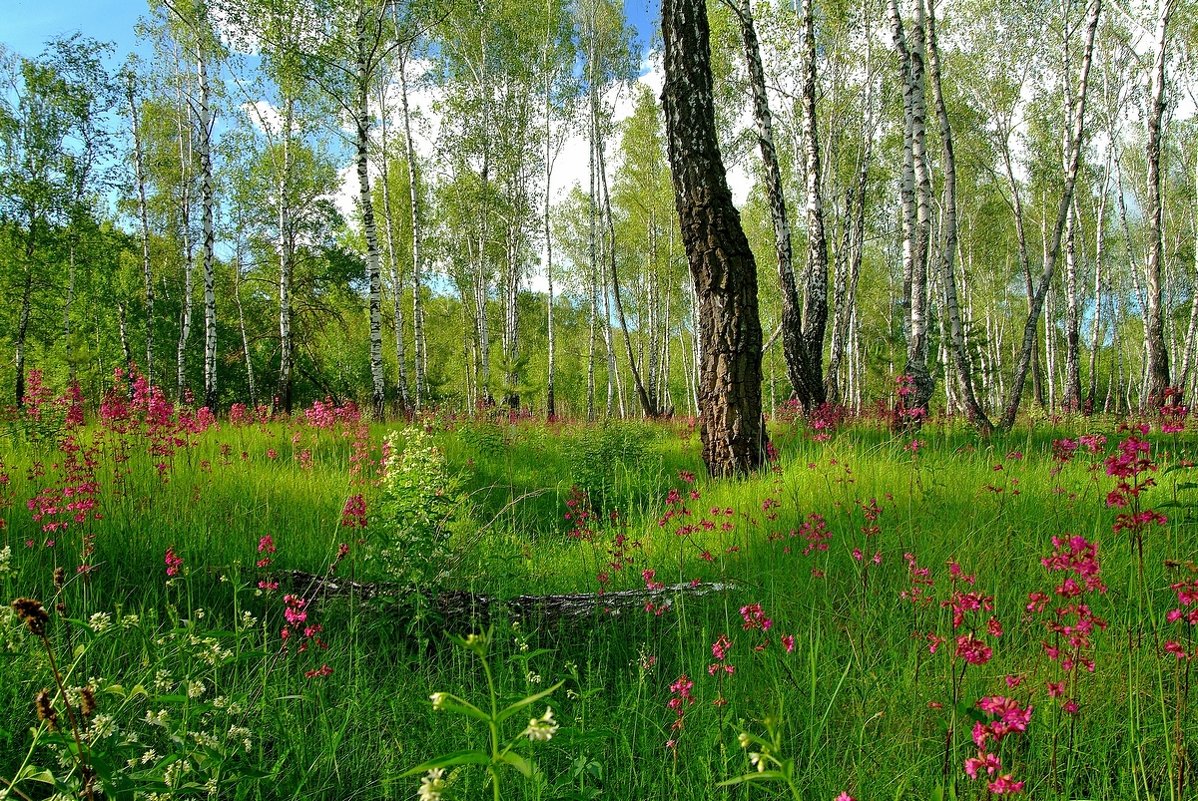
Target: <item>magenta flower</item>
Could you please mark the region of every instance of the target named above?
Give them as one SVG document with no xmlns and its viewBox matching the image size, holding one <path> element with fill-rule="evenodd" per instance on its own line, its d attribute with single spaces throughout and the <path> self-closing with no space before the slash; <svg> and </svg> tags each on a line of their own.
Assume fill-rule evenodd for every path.
<svg viewBox="0 0 1198 801">
<path fill-rule="evenodd" d="M 183 559 L 174 552 L 173 545 L 166 550 L 164 560 L 166 567 L 166 576 L 173 577 L 178 575 L 183 564 Z"/>
</svg>

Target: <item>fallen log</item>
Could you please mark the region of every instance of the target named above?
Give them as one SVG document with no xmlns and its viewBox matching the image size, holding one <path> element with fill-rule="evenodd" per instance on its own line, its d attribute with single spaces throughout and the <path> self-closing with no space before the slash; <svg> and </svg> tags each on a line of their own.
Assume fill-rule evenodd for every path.
<svg viewBox="0 0 1198 801">
<path fill-rule="evenodd" d="M 446 619 L 487 616 L 500 608 L 519 617 L 536 614 L 552 618 L 577 618 L 599 613 L 615 616 L 629 610 L 659 612 L 669 609 L 679 597 L 693 598 L 734 589 L 735 585 L 728 582 L 685 582 L 653 589 L 641 588 L 604 592 L 536 595 L 528 594 L 507 598 L 467 591 L 441 591 L 434 599 L 434 608 Z M 292 587 L 308 600 L 333 597 L 356 597 L 364 600 L 379 598 L 399 598 L 411 592 L 408 586 L 393 582 L 358 582 L 334 575 L 319 575 L 296 570 L 285 574 Z"/>
</svg>

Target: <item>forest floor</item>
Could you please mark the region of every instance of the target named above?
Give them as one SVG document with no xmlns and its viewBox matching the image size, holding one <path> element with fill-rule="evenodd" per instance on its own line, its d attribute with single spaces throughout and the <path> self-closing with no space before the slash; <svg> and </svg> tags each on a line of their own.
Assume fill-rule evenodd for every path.
<svg viewBox="0 0 1198 801">
<path fill-rule="evenodd" d="M 958 423 L 930 422 L 917 432 L 895 433 L 879 421 L 774 421 L 772 467 L 744 481 L 707 481 L 695 431 L 686 422 L 597 424 L 477 421 L 430 415 L 415 429 L 364 423 L 350 410 L 319 404 L 286 420 L 262 420 L 240 407 L 220 423 L 118 398 L 87 424 L 64 428 L 51 407 L 12 419 L 0 444 L 0 588 L 19 608 L 0 612 L 0 788 L 15 798 L 77 797 L 90 781 L 95 798 L 696 799 L 977 799 L 1017 792 L 1034 799 L 1193 799 L 1198 713 L 1189 703 L 1190 667 L 1198 645 L 1198 556 L 1193 433 L 1074 417 L 983 440 Z M 582 613 L 503 600 L 549 594 L 585 595 Z M 606 603 L 602 594 L 634 590 L 635 603 Z"/>
</svg>

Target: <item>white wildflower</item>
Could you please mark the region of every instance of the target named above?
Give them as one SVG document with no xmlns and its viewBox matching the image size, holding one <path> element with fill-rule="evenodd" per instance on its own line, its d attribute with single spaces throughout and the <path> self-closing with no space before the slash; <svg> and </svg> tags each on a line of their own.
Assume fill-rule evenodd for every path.
<svg viewBox="0 0 1198 801">
<path fill-rule="evenodd" d="M 110 613 L 102 611 L 91 615 L 88 621 L 88 625 L 95 634 L 101 634 L 112 627 L 112 618 Z"/>
<path fill-rule="evenodd" d="M 446 789 L 446 782 L 444 778 L 445 771 L 441 768 L 432 768 L 421 780 L 421 784 L 418 793 L 418 797 L 419 801 L 439 801 Z"/>
<path fill-rule="evenodd" d="M 528 726 L 523 733 L 532 741 L 543 742 L 550 740 L 554 734 L 558 731 L 559 727 L 554 718 L 552 707 L 547 707 L 546 712 L 539 718 L 531 718 Z"/>
</svg>

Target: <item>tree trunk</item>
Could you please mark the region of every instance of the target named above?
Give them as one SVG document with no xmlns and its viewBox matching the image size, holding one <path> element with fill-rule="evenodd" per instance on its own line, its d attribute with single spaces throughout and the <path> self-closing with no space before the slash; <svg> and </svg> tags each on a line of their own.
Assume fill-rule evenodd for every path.
<svg viewBox="0 0 1198 801">
<path fill-rule="evenodd" d="M 908 402 L 910 408 L 926 409 L 935 386 L 927 368 L 927 350 L 926 313 L 928 244 L 930 236 L 930 184 L 926 154 L 926 109 L 924 97 L 924 77 L 923 54 L 924 28 L 922 3 L 917 3 L 917 19 L 912 28 L 912 42 L 908 43 L 897 0 L 889 0 L 888 5 L 896 48 L 899 54 L 903 79 L 904 135 L 904 165 L 900 192 L 903 211 L 903 327 L 907 345 L 904 371 L 914 382 L 914 391 Z"/>
<path fill-rule="evenodd" d="M 943 238 L 940 255 L 941 277 L 952 356 L 961 393 L 960 401 L 970 422 L 983 433 L 990 433 L 992 426 L 976 396 L 973 385 L 972 372 L 956 290 L 954 261 L 958 245 L 956 186 L 956 166 L 951 127 L 942 89 L 940 63 L 936 34 L 934 7 L 932 0 L 918 0 L 926 4 L 927 39 L 930 74 L 941 138 L 944 179 L 942 222 Z"/>
<path fill-rule="evenodd" d="M 419 183 L 419 168 L 411 130 L 406 73 L 406 53 L 400 64 L 401 109 L 403 118 L 409 185 L 411 224 L 411 244 L 413 289 L 414 363 L 415 390 L 413 399 L 417 412 L 428 394 L 427 375 L 427 355 L 424 328 L 424 315 L 422 293 L 422 260 L 423 253 L 421 203 Z"/>
<path fill-rule="evenodd" d="M 385 380 L 382 356 L 381 278 L 378 237 L 368 174 L 369 120 L 369 109 L 368 105 L 370 77 L 369 72 L 365 10 L 359 7 L 357 23 L 357 105 L 355 112 L 357 160 L 356 165 L 359 182 L 359 201 L 366 243 L 366 275 L 369 287 L 369 354 L 372 383 L 372 409 L 375 420 L 382 420 L 385 412 Z"/>
<path fill-rule="evenodd" d="M 608 259 L 617 314 L 622 331 L 635 388 L 644 414 L 651 419 L 660 416 L 660 411 L 648 392 L 642 377 L 638 361 L 634 354 L 624 309 L 619 281 L 616 248 L 616 235 L 612 213 L 606 171 L 605 159 L 602 148 L 597 151 L 598 159 L 598 171 L 603 211 L 606 223 L 608 239 Z"/>
<path fill-rule="evenodd" d="M 118 320 L 118 331 L 119 339 L 122 351 L 123 363 L 126 367 L 132 362 L 132 353 L 128 335 L 127 320 L 127 311 L 125 303 L 119 299 L 117 302 Z"/>
<path fill-rule="evenodd" d="M 759 319 L 756 266 L 733 202 L 717 140 L 710 62 L 709 24 L 702 0 L 663 0 L 664 76 L 663 94 L 669 157 L 682 236 L 698 300 L 698 326 L 702 343 L 701 368 L 698 375 L 701 435 L 704 460 L 709 474 L 716 477 L 743 474 L 759 468 L 764 462 L 766 437 L 761 402 L 762 366 L 762 337 Z"/>
<path fill-rule="evenodd" d="M 545 182 L 545 193 L 543 213 L 543 234 L 545 242 L 546 256 L 545 264 L 548 296 L 546 304 L 547 334 L 546 407 L 546 420 L 553 421 L 557 417 L 555 387 L 555 351 L 553 257 L 553 244 L 550 224 L 552 175 L 553 168 L 551 120 L 551 87 L 548 68 L 546 69 L 545 98 L 545 163 L 546 167 Z"/>
<path fill-rule="evenodd" d="M 1065 185 L 1058 208 L 1057 218 L 1040 280 L 1032 299 L 1032 308 L 1025 323 L 1021 347 L 1015 372 L 1000 425 L 1002 429 L 1008 430 L 1014 425 L 1032 359 L 1035 337 L 1044 300 L 1051 283 L 1072 198 L 1080 162 L 1084 129 L 1084 113 L 1096 31 L 1103 0 L 1093 0 L 1087 13 L 1084 52 L 1070 133 Z"/>
<path fill-rule="evenodd" d="M 180 93 L 179 101 L 181 108 L 176 120 L 181 172 L 180 183 L 180 221 L 184 263 L 184 285 L 181 306 L 180 332 L 177 344 L 176 381 L 176 402 L 183 402 L 186 380 L 186 349 L 190 336 L 192 317 L 194 258 L 191 224 L 191 203 L 190 166 L 192 157 L 193 137 L 189 127 L 184 124 L 184 101 Z"/>
<path fill-rule="evenodd" d="M 1142 407 L 1162 405 L 1170 381 L 1169 359 L 1164 336 L 1164 322 L 1162 272 L 1164 259 L 1163 236 L 1163 209 L 1160 167 L 1163 118 L 1165 109 L 1164 87 L 1168 21 L 1174 3 L 1170 0 L 1158 0 L 1159 10 L 1155 33 L 1153 69 L 1150 81 L 1146 150 L 1148 192 L 1146 214 L 1148 225 L 1148 236 L 1145 283 L 1147 292 L 1146 323 L 1147 388 L 1140 400 Z"/>
<path fill-rule="evenodd" d="M 1097 360 L 1101 342 L 1103 266 L 1105 247 L 1105 222 L 1111 166 L 1112 148 L 1108 147 L 1107 157 L 1100 192 L 1100 196 L 1095 229 L 1094 286 L 1094 312 L 1091 329 L 1087 397 L 1085 408 L 1086 414 L 1092 414 L 1095 410 L 1097 387 Z"/>
<path fill-rule="evenodd" d="M 816 110 L 817 92 L 813 0 L 804 0 L 802 16 L 804 42 L 802 124 L 805 149 L 807 248 L 802 334 L 806 356 L 808 397 L 805 404 L 809 410 L 823 403 L 825 395 L 822 373 L 823 350 L 828 314 L 828 254 L 824 220 L 822 189 L 822 168 Z"/>
<path fill-rule="evenodd" d="M 210 88 L 208 80 L 206 58 L 202 47 L 197 47 L 197 65 L 199 88 L 199 137 L 201 177 L 201 201 L 203 248 L 204 313 L 205 329 L 204 372 L 204 405 L 215 413 L 218 399 L 217 394 L 216 355 L 217 342 L 215 286 L 215 260 L 214 197 L 212 154 L 212 132 L 214 123 L 210 106 Z"/>
<path fill-rule="evenodd" d="M 751 0 L 741 0 L 736 12 L 739 18 L 752 97 L 754 122 L 764 170 L 764 184 L 770 210 L 781 295 L 781 326 L 783 349 L 788 377 L 801 404 L 809 411 L 821 401 L 811 383 L 813 372 L 803 335 L 802 309 L 793 268 L 791 234 L 780 167 L 774 142 L 772 115 L 768 104 L 765 75 L 752 16 Z"/>
<path fill-rule="evenodd" d="M 140 126 L 140 118 L 134 92 L 133 75 L 127 75 L 126 96 L 131 116 L 134 150 L 135 174 L 138 192 L 138 208 L 142 254 L 142 264 L 145 292 L 145 317 L 146 359 L 144 376 L 149 385 L 153 386 L 153 339 L 154 291 L 150 250 L 150 237 L 146 191 L 146 178 Z"/>
<path fill-rule="evenodd" d="M 258 398 L 255 377 L 245 322 L 244 311 L 241 298 L 240 289 L 241 259 L 239 242 L 238 251 L 234 263 L 234 297 L 238 315 L 238 322 L 247 376 L 247 386 L 251 408 L 256 408 L 258 404 Z"/>
<path fill-rule="evenodd" d="M 404 339 L 405 324 L 402 299 L 403 289 L 403 278 L 399 267 L 394 238 L 395 216 L 391 197 L 387 124 L 386 89 L 380 91 L 379 104 L 381 122 L 380 131 L 380 175 L 383 197 L 383 213 L 387 247 L 387 254 L 393 303 L 392 307 L 394 326 L 394 343 L 397 366 L 397 394 L 401 412 L 407 413 L 411 406 L 408 389 L 406 349 Z"/>
<path fill-rule="evenodd" d="M 293 114 L 293 100 L 289 96 L 285 102 L 281 138 L 283 161 L 278 187 L 279 283 L 278 287 L 279 299 L 280 361 L 278 383 L 278 403 L 285 413 L 290 414 L 293 406 L 293 342 L 291 332 L 291 289 L 294 254 L 294 240 L 290 210 L 291 184 L 291 149 Z"/>
<path fill-rule="evenodd" d="M 1018 182 L 1014 173 L 1009 139 L 1011 131 L 1004 132 L 1000 145 L 1003 157 L 1006 175 L 1012 196 L 1011 203 L 1016 233 L 1021 271 L 1024 279 L 1028 315 L 1032 315 L 1034 291 L 1026 233 L 1022 200 Z M 1037 404 L 1043 406 L 1045 402 L 1041 376 L 1038 336 L 1037 329 L 1033 346 L 1031 368 L 1033 387 L 1033 396 Z"/>
<path fill-rule="evenodd" d="M 15 405 L 20 408 L 24 406 L 26 383 L 26 343 L 31 314 L 33 279 L 34 268 L 32 262 L 35 251 L 36 215 L 31 212 L 24 251 L 24 272 L 22 284 L 21 302 L 15 339 Z"/>
</svg>

